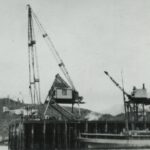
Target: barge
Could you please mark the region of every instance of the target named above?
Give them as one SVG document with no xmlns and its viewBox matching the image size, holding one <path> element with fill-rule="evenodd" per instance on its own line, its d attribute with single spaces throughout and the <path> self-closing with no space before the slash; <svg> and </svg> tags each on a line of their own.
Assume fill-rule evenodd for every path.
<svg viewBox="0 0 150 150">
<path fill-rule="evenodd" d="M 150 148 L 150 136 L 149 131 L 143 131 L 144 133 L 146 132 L 146 135 L 142 135 L 137 133 L 140 131 L 135 131 L 135 133 L 130 132 L 130 135 L 126 134 L 111 134 L 105 133 L 107 134 L 96 133 L 98 134 L 92 133 L 82 133 L 79 139 L 81 143 L 86 143 L 86 147 L 89 149 L 109 149 L 107 148 L 114 149 L 135 149 Z"/>
</svg>

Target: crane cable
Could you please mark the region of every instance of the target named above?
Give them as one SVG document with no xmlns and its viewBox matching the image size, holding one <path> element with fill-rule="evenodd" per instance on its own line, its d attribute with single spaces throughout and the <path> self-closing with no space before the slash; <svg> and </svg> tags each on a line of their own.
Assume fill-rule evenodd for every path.
<svg viewBox="0 0 150 150">
<path fill-rule="evenodd" d="M 65 66 L 61 58 L 54 45 L 51 39 L 48 35 L 39 21 L 35 13 L 33 11 L 33 15 L 36 22 L 43 36 L 43 37 L 45 40 L 48 46 L 52 51 L 53 54 L 59 65 L 59 66 L 61 69 L 63 73 L 74 90 L 75 90 L 75 88 L 71 79 Z"/>
<path fill-rule="evenodd" d="M 130 99 L 132 96 L 127 93 L 124 89 L 125 88 L 123 88 L 118 84 L 120 83 L 118 83 L 111 77 L 107 71 L 104 71 L 104 72 L 110 79 L 123 93 Z"/>
<path fill-rule="evenodd" d="M 34 83 L 35 89 L 35 90 L 37 97 L 37 101 L 40 105 L 41 104 L 41 100 L 40 87 L 40 82 L 39 67 L 38 60 L 36 44 L 35 43 L 34 48 L 33 54 L 34 53 L 33 55 L 35 62 L 34 66 L 35 65 L 34 69 L 36 70 L 34 79 L 35 85 Z M 35 34 L 33 29 L 32 27 L 33 34 L 34 40 L 35 38 Z M 35 83 L 38 82 L 38 84 Z"/>
<path fill-rule="evenodd" d="M 55 47 L 51 39 L 48 35 L 39 21 L 36 15 L 33 11 L 32 9 L 32 12 L 34 19 L 38 26 L 40 31 L 41 32 L 43 37 L 45 40 L 48 46 L 55 58 L 58 63 L 58 65 L 62 71 L 66 78 L 70 84 L 72 88 L 72 89 L 76 91 L 75 87 L 72 80 L 71 79 L 67 70 L 64 63 L 63 62 L 63 61 L 60 56 Z"/>
</svg>

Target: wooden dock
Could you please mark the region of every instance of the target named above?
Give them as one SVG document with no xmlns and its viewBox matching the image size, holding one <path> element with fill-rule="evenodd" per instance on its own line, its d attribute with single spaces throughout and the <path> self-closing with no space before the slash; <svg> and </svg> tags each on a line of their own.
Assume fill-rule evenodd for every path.
<svg viewBox="0 0 150 150">
<path fill-rule="evenodd" d="M 113 133 L 117 134 L 122 132 L 125 127 L 125 126 L 124 122 L 118 121 L 79 121 L 81 120 L 73 121 L 69 121 L 47 120 L 38 120 L 40 119 L 35 120 L 29 119 L 31 120 L 19 120 L 12 123 L 11 124 L 9 128 L 9 150 L 60 150 L 64 150 L 79 149 L 84 148 L 84 144 L 80 144 L 80 141 L 78 141 L 78 136 L 79 137 L 81 133 Z M 144 127 L 141 125 L 144 123 L 138 121 L 137 125 L 139 129 Z M 150 122 L 147 123 L 147 128 L 150 128 Z M 129 128 L 131 128 L 133 123 L 129 123 Z"/>
</svg>

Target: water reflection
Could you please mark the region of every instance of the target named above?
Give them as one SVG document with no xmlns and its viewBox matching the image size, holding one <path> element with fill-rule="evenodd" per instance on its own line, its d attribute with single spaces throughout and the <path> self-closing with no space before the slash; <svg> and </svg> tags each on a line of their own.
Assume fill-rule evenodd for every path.
<svg viewBox="0 0 150 150">
<path fill-rule="evenodd" d="M 0 150 L 8 150 L 8 146 L 0 146 Z"/>
<path fill-rule="evenodd" d="M 8 150 L 8 147 L 7 146 L 0 146 L 0 150 Z M 118 149 L 118 150 L 130 150 L 130 149 Z M 102 150 L 102 149 L 92 149 L 92 150 Z M 105 150 L 115 150 L 115 149 L 105 149 Z M 142 150 L 150 150 L 150 149 L 142 149 Z M 137 149 L 132 149 L 132 150 L 137 150 Z M 90 150 L 90 149 L 89 149 Z M 139 149 L 138 150 L 139 150 Z"/>
</svg>

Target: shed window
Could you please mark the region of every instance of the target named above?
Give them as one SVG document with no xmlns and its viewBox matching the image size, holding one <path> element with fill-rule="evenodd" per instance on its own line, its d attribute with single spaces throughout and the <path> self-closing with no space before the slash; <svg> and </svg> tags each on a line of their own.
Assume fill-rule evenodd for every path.
<svg viewBox="0 0 150 150">
<path fill-rule="evenodd" d="M 67 95 L 67 90 L 65 89 L 62 90 L 62 95 Z"/>
</svg>

